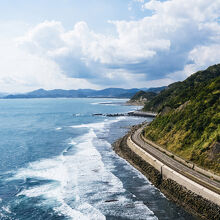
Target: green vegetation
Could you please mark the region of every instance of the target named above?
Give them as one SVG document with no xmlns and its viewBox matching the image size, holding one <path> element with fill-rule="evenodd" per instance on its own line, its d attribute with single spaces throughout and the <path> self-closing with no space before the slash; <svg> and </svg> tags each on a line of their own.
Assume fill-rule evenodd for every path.
<svg viewBox="0 0 220 220">
<path fill-rule="evenodd" d="M 153 92 L 145 92 L 141 90 L 142 91 L 137 92 L 131 99 L 131 101 L 141 100 L 140 99 L 140 98 L 148 100 L 149 101 L 153 99 L 151 98 L 154 98 L 157 94 Z"/>
<path fill-rule="evenodd" d="M 154 92 L 147 92 L 140 90 L 142 91 L 137 92 L 128 102 L 130 104 L 143 105 L 147 102 L 151 101 L 157 94 Z"/>
<path fill-rule="evenodd" d="M 204 71 L 200 71 L 192 75 L 184 81 L 171 84 L 167 89 L 163 91 L 145 105 L 144 110 L 158 111 L 158 115 L 154 121 L 145 129 L 145 136 L 155 142 L 178 155 L 197 164 L 198 165 L 220 174 L 220 94 L 220 64 L 210 67 Z"/>
</svg>

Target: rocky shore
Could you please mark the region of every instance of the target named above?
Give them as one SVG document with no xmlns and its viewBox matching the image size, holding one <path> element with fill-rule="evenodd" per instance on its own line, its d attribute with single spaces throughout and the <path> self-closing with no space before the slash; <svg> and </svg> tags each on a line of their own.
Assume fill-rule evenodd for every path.
<svg viewBox="0 0 220 220">
<path fill-rule="evenodd" d="M 177 203 L 179 205 L 183 207 L 189 212 L 203 219 L 216 220 L 220 220 L 220 207 L 213 203 L 194 193 L 190 191 L 184 187 L 178 184 L 174 181 L 170 179 L 163 179 L 160 173 L 152 166 L 146 162 L 127 147 L 127 139 L 129 135 L 142 125 L 138 125 L 132 127 L 128 134 L 114 143 L 113 146 L 114 151 L 120 156 L 128 161 L 132 165 L 137 169 L 144 175 L 162 192 L 166 195 L 166 197 Z"/>
<path fill-rule="evenodd" d="M 123 113 L 115 113 L 109 114 L 95 113 L 91 114 L 94 116 L 98 116 L 113 117 L 125 116 L 140 117 L 156 117 L 157 113 L 151 112 L 135 111 L 131 111 L 133 112 Z"/>
</svg>

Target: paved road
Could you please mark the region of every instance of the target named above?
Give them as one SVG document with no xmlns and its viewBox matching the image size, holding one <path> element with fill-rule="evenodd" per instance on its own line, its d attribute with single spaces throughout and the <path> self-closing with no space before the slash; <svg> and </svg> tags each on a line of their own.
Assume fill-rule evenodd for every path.
<svg viewBox="0 0 220 220">
<path fill-rule="evenodd" d="M 220 182 L 218 182 L 207 177 L 184 165 L 165 154 L 160 151 L 147 143 L 141 138 L 141 134 L 142 128 L 140 128 L 133 134 L 131 138 L 133 142 L 134 142 L 143 149 L 147 152 L 166 165 L 179 173 L 206 187 L 213 191 L 214 191 L 219 194 L 220 194 Z"/>
</svg>

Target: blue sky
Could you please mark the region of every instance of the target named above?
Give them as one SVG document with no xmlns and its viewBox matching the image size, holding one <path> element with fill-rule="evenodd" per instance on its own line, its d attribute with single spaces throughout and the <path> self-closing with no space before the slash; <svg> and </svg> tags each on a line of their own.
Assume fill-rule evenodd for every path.
<svg viewBox="0 0 220 220">
<path fill-rule="evenodd" d="M 1 21 L 21 21 L 31 25 L 36 25 L 47 20 L 54 20 L 61 21 L 65 28 L 72 28 L 74 24 L 80 21 L 84 21 L 94 30 L 102 32 L 108 31 L 109 25 L 107 24 L 108 20 L 124 20 L 139 19 L 143 17 L 148 13 L 140 10 L 142 4 L 128 0 L 40 0 L 36 1 L 32 0 L 8 0 L 6 1 L 1 1 Z M 132 6 L 132 10 L 127 9 L 130 6 Z"/>
<path fill-rule="evenodd" d="M 9 0 L 5 1 L 0 0 L 0 54 L 2 62 L 0 64 L 0 92 L 16 93 L 29 91 L 40 88 L 51 89 L 60 88 L 67 89 L 90 88 L 99 89 L 107 87 L 122 87 L 126 88 L 139 87 L 152 87 L 166 85 L 173 82 L 184 79 L 194 72 L 220 62 L 220 0 L 195 0 L 192 5 L 192 0 L 79 0 Z"/>
</svg>

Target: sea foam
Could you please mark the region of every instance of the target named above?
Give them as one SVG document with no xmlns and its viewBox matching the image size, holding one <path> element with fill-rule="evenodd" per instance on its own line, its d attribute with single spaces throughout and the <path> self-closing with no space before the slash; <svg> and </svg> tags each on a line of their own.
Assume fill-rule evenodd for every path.
<svg viewBox="0 0 220 220">
<path fill-rule="evenodd" d="M 140 215 L 140 211 L 143 211 L 144 217 L 148 216 L 149 219 L 157 219 L 154 215 L 144 204 L 131 201 L 129 194 L 126 192 L 120 179 L 111 172 L 114 168 L 114 166 L 106 167 L 102 160 L 102 156 L 96 148 L 110 145 L 107 141 L 98 139 L 96 133 L 97 132 L 106 132 L 110 124 L 123 119 L 121 116 L 113 120 L 106 120 L 102 122 L 70 126 L 75 129 L 84 127 L 88 129 L 88 132 L 79 137 L 71 139 L 68 144 L 73 147 L 67 147 L 59 156 L 30 163 L 26 168 L 19 169 L 11 179 L 22 179 L 26 181 L 31 178 L 35 180 L 47 180 L 47 183 L 27 187 L 27 188 L 20 191 L 16 196 L 39 197 L 43 197 L 42 204 L 50 205 L 56 213 L 64 215 L 72 219 L 95 219 L 100 220 L 105 219 L 105 215 L 111 215 L 125 217 L 131 219 L 133 219 Z M 106 202 L 113 200 L 112 202 Z"/>
</svg>

